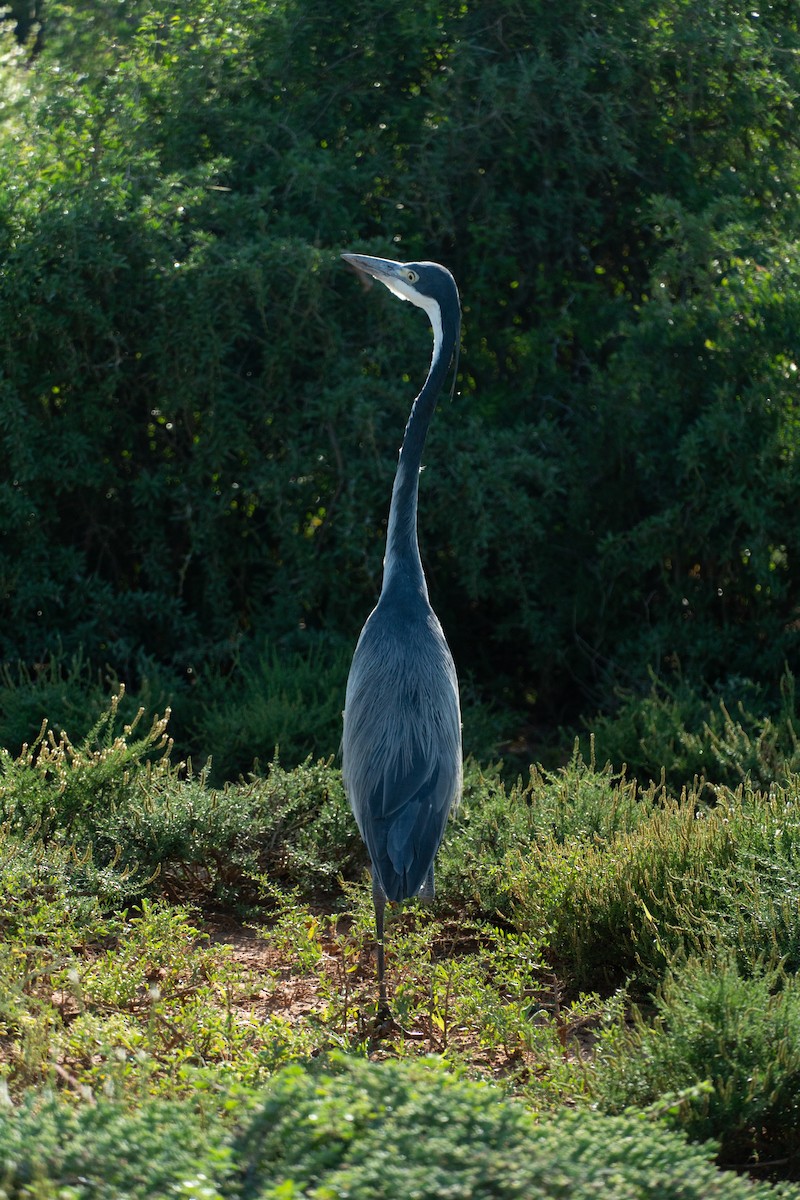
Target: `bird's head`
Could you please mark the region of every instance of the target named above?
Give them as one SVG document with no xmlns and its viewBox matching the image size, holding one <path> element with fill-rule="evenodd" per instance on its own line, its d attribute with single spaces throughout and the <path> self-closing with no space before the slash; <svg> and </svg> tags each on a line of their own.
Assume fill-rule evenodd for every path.
<svg viewBox="0 0 800 1200">
<path fill-rule="evenodd" d="M 380 281 L 398 298 L 409 301 L 427 310 L 430 302 L 434 301 L 442 308 L 453 307 L 460 308 L 457 288 L 454 278 L 446 268 L 434 262 L 413 262 L 405 263 L 353 253 L 343 253 L 341 257 L 357 270 Z"/>
<path fill-rule="evenodd" d="M 453 275 L 444 267 L 434 262 L 411 262 L 405 263 L 353 253 L 343 253 L 341 257 L 357 271 L 380 281 L 398 298 L 409 301 L 427 312 L 433 329 L 435 346 L 441 347 L 444 333 L 446 340 L 451 340 L 456 353 L 458 349 L 461 315 L 459 295 Z"/>
</svg>

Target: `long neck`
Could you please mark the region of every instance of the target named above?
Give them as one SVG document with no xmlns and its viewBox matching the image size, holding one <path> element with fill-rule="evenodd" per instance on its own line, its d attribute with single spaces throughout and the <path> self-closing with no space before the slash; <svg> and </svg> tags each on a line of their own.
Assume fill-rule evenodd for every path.
<svg viewBox="0 0 800 1200">
<path fill-rule="evenodd" d="M 431 365 L 427 378 L 412 407 L 400 452 L 398 465 L 393 487 L 388 524 L 383 586 L 384 591 L 390 583 L 403 580 L 428 596 L 419 551 L 417 532 L 417 511 L 419 476 L 425 440 L 437 398 L 444 382 L 454 350 L 457 329 L 441 325 L 433 319 L 434 343 Z"/>
</svg>

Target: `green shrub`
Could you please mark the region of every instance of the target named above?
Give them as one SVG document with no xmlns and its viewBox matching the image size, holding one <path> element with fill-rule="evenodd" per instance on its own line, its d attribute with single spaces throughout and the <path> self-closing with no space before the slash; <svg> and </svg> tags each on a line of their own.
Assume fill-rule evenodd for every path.
<svg viewBox="0 0 800 1200">
<path fill-rule="evenodd" d="M 264 1092 L 199 1093 L 191 1104 L 145 1099 L 135 1111 L 102 1098 L 95 1104 L 68 1105 L 54 1097 L 32 1094 L 20 1108 L 0 1115 L 0 1195 L 12 1200 L 36 1195 L 44 1200 L 87 1200 L 100 1195 L 113 1200 L 183 1196 L 190 1200 L 289 1200 L 309 1196 L 380 1200 L 411 1194 L 423 1200 L 450 1194 L 484 1200 L 591 1200 L 599 1194 L 613 1194 L 616 1200 L 757 1200 L 780 1193 L 714 1168 L 707 1149 L 688 1144 L 682 1136 L 637 1116 L 611 1117 L 584 1110 L 538 1121 L 520 1105 L 505 1101 L 497 1089 L 453 1077 L 438 1062 L 377 1064 L 338 1057 L 317 1071 L 284 1070 Z M 799 1190 L 788 1186 L 780 1194 L 794 1200 Z"/>
<path fill-rule="evenodd" d="M 665 786 L 653 784 L 645 789 L 607 766 L 600 770 L 577 755 L 559 771 L 532 770 L 528 783 L 507 787 L 496 772 L 467 769 L 463 805 L 449 824 L 437 864 L 438 893 L 442 907 L 490 919 L 498 917 L 547 944 L 550 959 L 580 987 L 605 988 L 632 977 L 655 984 L 672 957 L 725 944 L 748 972 L 766 955 L 794 970 L 800 961 L 800 928 L 797 867 L 800 850 L 797 777 L 763 792 L 749 784 L 736 789 L 693 787 L 676 800 Z"/>
<path fill-rule="evenodd" d="M 665 1114 L 672 1125 L 685 1131 L 694 1140 L 714 1139 L 718 1143 L 720 1162 L 740 1164 L 763 1162 L 781 1164 L 790 1176 L 797 1166 L 800 1140 L 800 985 L 796 977 L 776 971 L 762 971 L 746 979 L 732 961 L 723 957 L 692 960 L 668 975 L 655 997 L 656 1017 L 654 1023 L 641 1019 L 612 1041 L 609 1053 L 600 1057 L 593 1084 L 603 1106 L 610 1111 L 650 1105 Z M 707 1081 L 708 1091 L 695 1088 Z"/>
<path fill-rule="evenodd" d="M 129 898 L 131 884 L 124 869 L 105 869 L 97 866 L 89 855 L 80 856 L 72 847 L 53 843 L 45 844 L 32 837 L 17 837 L 5 827 L 0 827 L 0 893 L 2 897 L 0 928 L 5 939 L 28 941 L 47 947 L 47 953 L 55 959 L 71 944 L 78 926 L 90 940 L 105 935 L 112 910 Z"/>
<path fill-rule="evenodd" d="M 136 737 L 137 718 L 120 728 L 120 691 L 79 746 L 74 745 L 65 731 L 57 738 L 47 730 L 16 758 L 0 749 L 0 812 L 10 831 L 55 843 L 76 857 L 86 877 L 105 899 L 157 894 L 163 887 L 180 889 L 182 897 L 198 900 L 206 896 L 243 902 L 256 896 L 262 876 L 311 890 L 335 890 L 338 876 L 359 873 L 367 858 L 343 792 L 340 773 L 328 763 L 308 761 L 291 772 L 272 762 L 264 776 L 216 789 L 209 786 L 206 772 L 196 776 L 171 762 L 166 718 L 156 719 L 146 733 Z"/>
<path fill-rule="evenodd" d="M 463 797 L 459 807 L 449 820 L 435 865 L 436 890 L 440 902 L 455 911 L 487 916 L 510 913 L 510 897 L 505 868 L 506 855 L 512 846 L 529 841 L 532 835 L 531 813 L 522 786 L 507 788 L 496 768 L 482 768 L 474 761 L 465 763 Z"/>
<path fill-rule="evenodd" d="M 169 716 L 154 719 L 149 729 L 138 737 L 133 736 L 143 714 L 142 709 L 120 730 L 120 706 L 125 690 L 119 689 L 81 743 L 75 747 L 66 731 L 62 730 L 58 737 L 44 723 L 36 740 L 15 758 L 0 747 L 0 812 L 12 826 L 24 832 L 33 828 L 44 837 L 57 833 L 63 837 L 93 830 L 100 814 L 115 806 L 127 804 L 134 789 L 137 770 L 154 760 L 157 773 L 168 772 L 171 745 L 165 731 Z"/>
<path fill-rule="evenodd" d="M 800 534 L 784 515 L 798 508 L 795 333 L 798 322 L 798 18 L 786 0 L 761 10 L 669 0 L 655 16 L 637 2 L 496 5 L 427 0 L 348 0 L 333 23 L 326 0 L 184 0 L 179 21 L 165 3 L 18 3 L 23 28 L 35 9 L 46 31 L 31 56 L 0 57 L 0 362 L 0 657 L 35 667 L 61 646 L 135 684 L 141 660 L 158 663 L 177 683 L 231 669 L 247 646 L 283 645 L 304 630 L 352 645 L 379 588 L 385 519 L 398 442 L 431 346 L 425 322 L 391 300 L 366 304 L 337 257 L 343 247 L 446 261 L 464 292 L 464 343 L 457 399 L 433 421 L 421 491 L 421 545 L 433 595 L 460 669 L 499 710 L 532 709 L 534 732 L 566 723 L 679 660 L 690 679 L 751 679 L 772 693 L 784 661 L 796 667 L 795 603 Z M 236 772 L 251 762 L 221 708 L 207 714 L 218 747 Z M 273 751 L 274 714 L 255 702 L 241 706 L 260 756 Z"/>
<path fill-rule="evenodd" d="M 275 756 L 288 765 L 336 754 L 341 738 L 345 688 L 353 646 L 332 646 L 316 642 L 307 651 L 281 652 L 270 646 L 236 666 L 230 675 L 200 681 L 203 697 L 193 732 L 196 742 L 212 755 L 215 777 L 226 780 L 253 770 L 255 760 L 270 761 Z"/>
<path fill-rule="evenodd" d="M 436 865 L 441 903 L 492 919 L 498 915 L 548 946 L 551 959 L 581 987 L 608 987 L 633 974 L 652 980 L 659 978 L 670 956 L 678 950 L 696 949 L 716 939 L 717 916 L 725 909 L 720 896 L 720 877 L 736 855 L 735 839 L 722 813 L 706 806 L 699 792 L 690 792 L 677 801 L 660 785 L 640 790 L 634 780 L 584 762 L 578 753 L 559 771 L 532 770 L 529 781 L 507 788 L 495 773 L 466 772 L 464 804 L 450 824 Z"/>
<path fill-rule="evenodd" d="M 345 797 L 339 771 L 326 762 L 307 762 L 289 771 L 274 761 L 263 775 L 218 789 L 209 786 L 204 776 L 182 780 L 175 772 L 142 779 L 132 803 L 97 816 L 95 830 L 99 845 L 150 872 L 161 872 L 164 881 L 184 895 L 198 899 L 208 895 L 235 905 L 253 901 L 262 890 L 262 883 L 298 887 L 303 894 L 320 896 L 337 892 L 340 875 L 351 878 L 361 873 L 367 862 L 366 853 Z"/>
<path fill-rule="evenodd" d="M 744 972 L 749 974 L 761 962 L 783 963 L 788 971 L 800 970 L 800 819 L 798 806 L 800 783 L 797 775 L 791 775 L 783 787 L 775 786 L 765 793 L 748 784 L 719 796 L 718 806 L 736 844 L 736 862 L 716 876 L 720 896 L 719 913 L 726 928 L 726 941 Z"/>
<path fill-rule="evenodd" d="M 704 777 L 712 783 L 735 787 L 746 779 L 762 789 L 783 779 L 800 765 L 797 730 L 797 710 L 794 675 L 785 668 L 777 696 L 750 680 L 732 676 L 712 690 L 679 677 L 671 681 L 652 677 L 649 693 L 623 693 L 614 714 L 594 718 L 590 722 L 597 755 L 616 764 L 626 763 L 631 774 L 641 779 L 665 777 L 677 789 L 696 777 Z"/>
<path fill-rule="evenodd" d="M 244 1199 L 250 1200 L 318 1194 L 364 1200 L 413 1194 L 421 1200 L 448 1195 L 494 1198 L 513 1197 L 582 1200 L 612 1191 L 618 1200 L 659 1196 L 662 1200 L 771 1194 L 768 1190 L 714 1170 L 707 1150 L 695 1147 L 639 1117 L 609 1118 L 584 1110 L 537 1121 L 521 1106 L 505 1102 L 494 1088 L 454 1078 L 432 1062 L 414 1065 L 389 1061 L 379 1065 L 339 1060 L 337 1073 L 312 1075 L 295 1069 L 276 1078 L 245 1131 L 235 1143 L 235 1155 L 244 1171 Z"/>
<path fill-rule="evenodd" d="M 488 917 L 511 915 L 517 858 L 538 854 L 542 842 L 562 844 L 576 840 L 608 840 L 618 832 L 630 832 L 647 820 L 655 800 L 654 789 L 640 793 L 635 782 L 613 772 L 609 766 L 599 770 L 575 751 L 565 767 L 555 770 L 529 769 L 527 783 L 520 777 L 510 786 L 504 780 L 502 766 L 481 767 L 475 762 L 466 763 L 463 801 L 449 822 L 436 866 L 437 888 L 445 903 Z"/>
<path fill-rule="evenodd" d="M 564 844 L 543 839 L 534 855 L 518 854 L 514 875 L 516 900 L 515 919 L 519 928 L 543 933 L 556 960 L 583 986 L 618 984 L 631 973 L 652 981 L 659 978 L 672 954 L 701 949 L 718 937 L 712 916 L 719 908 L 715 869 L 722 869 L 733 860 L 735 849 L 729 830 L 717 812 L 697 810 L 694 796 L 682 802 L 668 801 L 652 810 L 648 821 L 632 832 L 619 834 L 603 844 L 575 838 Z"/>
<path fill-rule="evenodd" d="M 102 1196 L 112 1200 L 152 1200 L 157 1197 L 182 1196 L 189 1200 L 220 1200 L 219 1186 L 224 1186 L 226 1196 L 235 1194 L 230 1182 L 230 1152 L 224 1144 L 225 1126 L 212 1106 L 204 1103 L 198 1113 L 196 1098 L 192 1103 L 145 1102 L 134 1110 L 102 1099 L 94 1105 L 71 1106 L 52 1094 L 31 1092 L 17 1112 L 6 1110 L 0 1117 L 0 1195 L 5 1200 L 20 1200 L 34 1196 L 42 1200 L 89 1200 Z"/>
</svg>

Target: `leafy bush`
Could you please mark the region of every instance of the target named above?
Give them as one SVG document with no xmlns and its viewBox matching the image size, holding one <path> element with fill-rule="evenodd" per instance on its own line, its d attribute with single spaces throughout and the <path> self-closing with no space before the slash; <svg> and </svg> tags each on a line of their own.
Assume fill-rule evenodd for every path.
<svg viewBox="0 0 800 1200">
<path fill-rule="evenodd" d="M 617 985 L 628 975 L 657 980 L 674 951 L 701 947 L 716 938 L 715 923 L 722 907 L 715 867 L 726 868 L 735 858 L 736 844 L 722 812 L 707 807 L 695 790 L 676 800 L 658 784 L 641 790 L 633 779 L 586 763 L 577 751 L 567 766 L 556 771 L 531 770 L 529 781 L 507 788 L 496 774 L 466 773 L 464 804 L 449 826 L 436 867 L 441 903 L 492 919 L 499 916 L 548 946 L 551 960 L 570 973 L 573 984 L 586 987 Z"/>
<path fill-rule="evenodd" d="M 605 989 L 631 977 L 655 985 L 673 957 L 726 945 L 748 973 L 766 956 L 795 970 L 800 960 L 798 779 L 794 776 L 765 793 L 749 784 L 736 789 L 693 787 L 676 799 L 665 786 L 652 783 L 645 789 L 607 766 L 600 770 L 577 755 L 560 771 L 532 771 L 528 783 L 507 787 L 497 773 L 467 770 L 463 805 L 448 827 L 436 868 L 440 909 L 503 921 L 547 945 L 550 960 L 578 986 Z"/>
<path fill-rule="evenodd" d="M 506 784 L 501 766 L 481 768 L 475 762 L 466 764 L 463 801 L 448 825 L 435 870 L 440 892 L 448 904 L 485 916 L 512 916 L 517 858 L 540 854 L 542 843 L 551 839 L 559 845 L 576 839 L 609 838 L 616 832 L 633 830 L 647 820 L 655 792 L 639 793 L 635 782 L 614 774 L 609 766 L 599 771 L 576 751 L 566 766 L 555 771 L 529 770 L 527 783 L 519 776 L 515 784 Z"/>
<path fill-rule="evenodd" d="M 262 875 L 316 889 L 330 889 L 340 873 L 353 874 L 365 861 L 365 853 L 343 793 L 340 773 L 327 763 L 310 761 L 290 772 L 273 762 L 265 775 L 218 790 L 209 786 L 206 773 L 195 776 L 170 760 L 171 744 L 166 733 L 168 717 L 155 720 L 146 734 L 135 736 L 138 718 L 119 729 L 120 690 L 82 743 L 75 747 L 65 731 L 57 738 L 45 728 L 35 743 L 16 758 L 0 749 L 0 811 L 9 829 L 22 838 L 34 835 L 73 854 L 100 895 L 133 898 L 161 889 L 179 887 L 184 896 L 251 897 Z"/>
<path fill-rule="evenodd" d="M 68 1105 L 54 1095 L 31 1093 L 17 1112 L 5 1111 L 0 1119 L 0 1194 L 4 1200 L 19 1200 L 32 1194 L 44 1200 L 86 1200 L 103 1195 L 112 1200 L 139 1200 L 178 1195 L 190 1200 L 221 1200 L 216 1186 L 227 1182 L 225 1195 L 235 1194 L 230 1184 L 230 1152 L 224 1145 L 225 1127 L 209 1104 L 198 1113 L 195 1103 L 146 1102 L 136 1111 L 104 1099 L 92 1106 Z"/>
<path fill-rule="evenodd" d="M 722 872 L 735 857 L 735 845 L 720 813 L 698 811 L 694 795 L 680 802 L 670 801 L 652 808 L 647 822 L 630 832 L 621 832 L 604 843 L 575 838 L 560 846 L 554 839 L 542 839 L 537 854 L 518 856 L 514 887 L 517 899 L 516 920 L 519 927 L 534 932 L 545 930 L 550 949 L 560 963 L 567 964 L 576 982 L 582 985 L 621 983 L 625 976 L 635 974 L 652 981 L 659 978 L 673 953 L 704 949 L 718 937 L 713 915 L 720 909 L 716 871 Z"/>
<path fill-rule="evenodd" d="M 683 1140 L 635 1116 L 612 1119 L 587 1111 L 566 1113 L 537 1123 L 522 1107 L 504 1102 L 496 1090 L 452 1077 L 432 1062 L 414 1065 L 388 1062 L 379 1065 L 340 1060 L 336 1074 L 309 1075 L 297 1069 L 278 1076 L 235 1146 L 235 1154 L 245 1171 L 244 1198 L 299 1197 L 318 1189 L 320 1194 L 348 1195 L 358 1200 L 413 1194 L 423 1200 L 450 1193 L 475 1197 L 590 1198 L 612 1185 L 615 1198 L 652 1196 L 655 1179 L 660 1197 L 741 1197 L 771 1192 L 715 1170 L 705 1149 L 688 1146 Z"/>
<path fill-rule="evenodd" d="M 671 1124 L 686 1131 L 693 1140 L 714 1139 L 719 1145 L 720 1161 L 739 1164 L 787 1160 L 787 1173 L 796 1170 L 800 1135 L 800 986 L 796 977 L 775 971 L 763 971 L 745 979 L 733 963 L 722 957 L 714 961 L 691 960 L 667 976 L 655 999 L 656 1022 L 641 1019 L 612 1041 L 611 1053 L 600 1058 L 593 1085 L 608 1111 L 651 1105 L 666 1115 Z M 706 1091 L 695 1086 L 705 1082 L 711 1085 Z"/>
<path fill-rule="evenodd" d="M 677 789 L 695 777 L 704 777 L 711 782 L 735 787 L 746 779 L 764 789 L 795 771 L 800 763 L 796 725 L 798 720 L 795 684 L 791 671 L 784 670 L 778 695 L 769 696 L 764 688 L 747 679 L 732 677 L 714 689 L 702 688 L 679 676 L 671 682 L 653 677 L 648 694 L 624 692 L 613 714 L 593 718 L 590 724 L 597 755 L 618 764 L 625 762 L 633 775 L 643 779 L 663 776 Z"/>
<path fill-rule="evenodd" d="M 31 1096 L 21 1109 L 0 1116 L 1 1195 L 16 1200 L 29 1195 L 87 1200 L 100 1194 L 111 1199 L 177 1196 L 209 1200 L 348 1195 L 358 1200 L 413 1194 L 422 1200 L 452 1194 L 497 1200 L 524 1195 L 532 1200 L 588 1200 L 611 1187 L 619 1200 L 658 1196 L 660 1200 L 759 1200 L 779 1193 L 715 1169 L 706 1149 L 688 1145 L 683 1137 L 636 1116 L 610 1117 L 584 1110 L 537 1122 L 523 1107 L 506 1102 L 496 1089 L 455 1078 L 435 1062 L 375 1064 L 335 1058 L 314 1073 L 292 1068 L 279 1074 L 266 1092 L 225 1093 L 216 1112 L 210 1095 L 200 1094 L 193 1105 L 147 1099 L 136 1111 L 102 1099 L 95 1105 L 68 1106 L 53 1097 Z M 781 1194 L 788 1200 L 799 1192 L 788 1186 Z"/>
<path fill-rule="evenodd" d="M 125 692 L 121 689 L 112 698 L 110 703 L 78 747 L 73 745 L 65 730 L 57 737 L 44 724 L 38 737 L 30 747 L 24 746 L 17 759 L 0 747 L 0 810 L 11 826 L 24 832 L 34 830 L 46 837 L 59 833 L 62 838 L 93 831 L 101 814 L 117 806 L 126 806 L 134 792 L 136 769 L 155 759 L 158 773 L 168 772 L 170 744 L 165 731 L 169 715 L 154 719 L 150 729 L 139 737 L 132 737 L 142 715 L 141 709 L 131 722 L 119 730 L 119 708 Z"/>
<path fill-rule="evenodd" d="M 429 330 L 393 301 L 363 303 L 337 257 L 343 246 L 446 261 L 462 284 L 466 331 L 458 400 L 433 422 L 421 500 L 423 551 L 434 597 L 463 675 L 502 710 L 532 707 L 537 728 L 558 726 L 680 660 L 690 679 L 748 678 L 772 691 L 784 661 L 796 668 L 797 531 L 784 515 L 798 508 L 795 333 L 798 323 L 798 12 L 783 0 L 762 11 L 671 0 L 654 16 L 639 4 L 451 3 L 362 0 L 341 5 L 334 23 L 326 0 L 185 0 L 179 17 L 165 4 L 98 5 L 36 0 L 45 34 L 28 60 L 1 60 L 0 179 L 0 453 L 0 655 L 42 664 L 59 644 L 135 684 L 143 654 L 177 682 L 232 667 L 248 643 L 283 646 L 305 630 L 351 646 L 379 588 L 389 490 L 401 431 L 430 347 Z M 242 701 L 244 723 L 267 740 L 276 731 L 264 707 Z M 207 714 L 209 736 L 232 731 L 221 707 Z M 249 765 L 249 748 L 233 742 L 230 770 Z M 33 9 L 15 6 L 24 29 Z"/>
<path fill-rule="evenodd" d="M 327 644 L 311 646 L 307 652 L 281 653 L 273 647 L 236 667 L 230 675 L 202 680 L 203 700 L 197 719 L 195 740 L 212 754 L 215 775 L 224 780 L 252 770 L 259 756 L 271 760 L 274 755 L 291 766 L 310 757 L 326 757 L 337 752 L 341 737 L 345 687 L 353 647 L 347 646 L 335 648 Z"/>
<path fill-rule="evenodd" d="M 727 928 L 727 942 L 742 970 L 748 974 L 762 962 L 782 963 L 790 971 L 800 970 L 800 819 L 798 815 L 798 776 L 792 775 L 784 787 L 775 786 L 765 793 L 747 785 L 719 797 L 719 808 L 737 848 L 735 865 L 716 876 L 720 899 L 720 914 Z"/>
</svg>

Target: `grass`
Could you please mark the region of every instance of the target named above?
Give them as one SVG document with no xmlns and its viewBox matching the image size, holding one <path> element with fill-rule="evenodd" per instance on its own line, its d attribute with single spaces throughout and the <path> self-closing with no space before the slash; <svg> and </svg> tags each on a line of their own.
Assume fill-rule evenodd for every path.
<svg viewBox="0 0 800 1200">
<path fill-rule="evenodd" d="M 675 794 L 663 783 L 645 786 L 576 752 L 564 767 L 505 784 L 501 771 L 468 763 L 464 801 L 437 859 L 438 900 L 389 912 L 387 963 L 396 1031 L 377 1038 L 370 892 L 364 855 L 333 762 L 323 760 L 264 772 L 219 788 L 172 757 L 166 717 L 146 723 L 117 694 L 79 741 L 46 730 L 20 753 L 0 752 L 0 1084 L 0 1197 L 63 1197 L 103 1195 L 263 1196 L 440 1194 L 450 1185 L 463 1195 L 589 1196 L 602 1178 L 614 1179 L 614 1196 L 759 1195 L 769 1190 L 714 1167 L 712 1161 L 785 1184 L 800 1177 L 800 1010 L 794 978 L 800 945 L 799 780 L 789 771 L 772 789 L 695 786 Z M 125 1141 L 150 1190 L 137 1191 L 114 1149 Z"/>
</svg>

